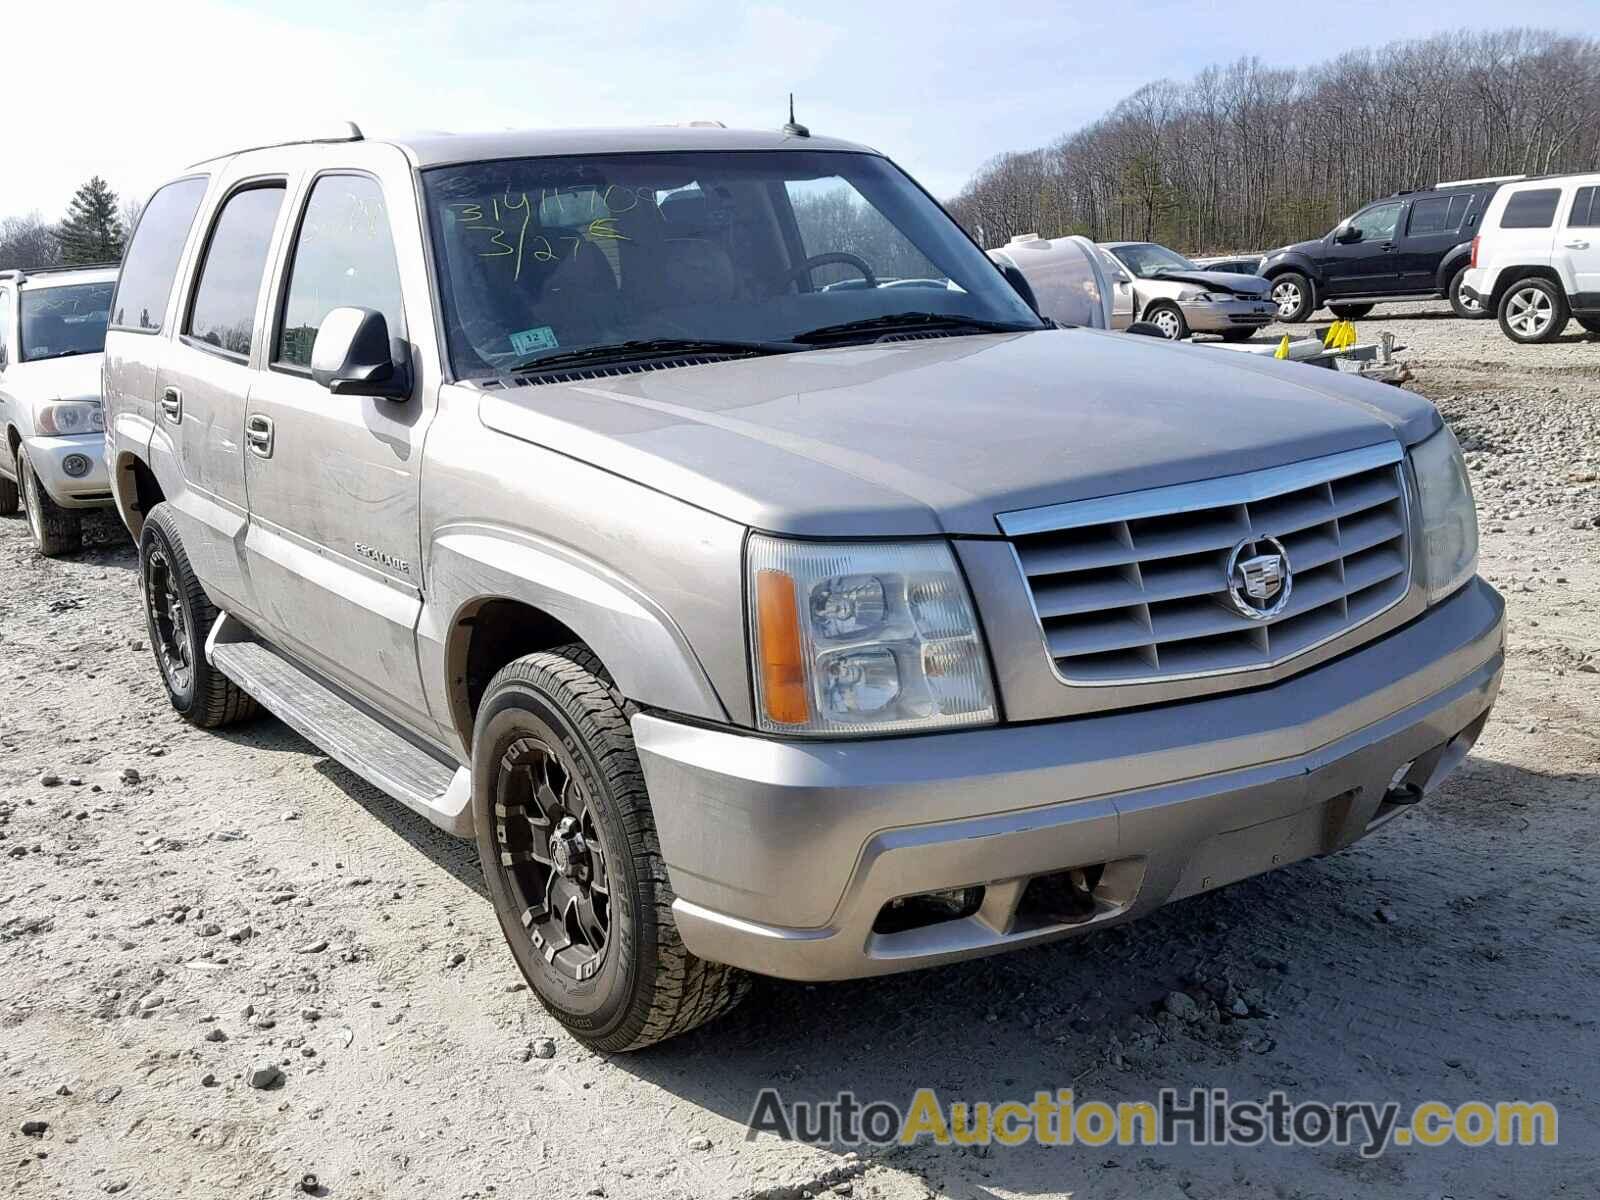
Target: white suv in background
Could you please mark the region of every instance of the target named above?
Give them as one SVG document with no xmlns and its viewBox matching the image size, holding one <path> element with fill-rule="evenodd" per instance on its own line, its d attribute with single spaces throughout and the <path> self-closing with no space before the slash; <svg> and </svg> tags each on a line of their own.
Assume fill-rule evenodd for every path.
<svg viewBox="0 0 1600 1200">
<path fill-rule="evenodd" d="M 0 516 L 14 515 L 20 506 L 26 511 L 30 534 L 39 553 L 52 557 L 75 552 L 81 547 L 81 514 L 84 509 L 111 506 L 111 491 L 105 464 L 101 369 L 110 304 L 118 273 L 116 265 L 0 271 Z"/>
<path fill-rule="evenodd" d="M 1572 316 L 1590 333 L 1600 333 L 1600 173 L 1542 178 L 1501 188 L 1492 199 L 1472 248 L 1471 268 L 1463 281 L 1462 292 L 1496 314 L 1505 335 L 1518 343 L 1550 342 L 1561 334 Z"/>
</svg>

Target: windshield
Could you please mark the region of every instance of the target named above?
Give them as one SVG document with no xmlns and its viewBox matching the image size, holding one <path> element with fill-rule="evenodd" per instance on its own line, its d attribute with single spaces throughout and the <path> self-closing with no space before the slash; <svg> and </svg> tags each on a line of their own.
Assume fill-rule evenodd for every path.
<svg viewBox="0 0 1600 1200">
<path fill-rule="evenodd" d="M 1151 243 L 1138 243 L 1116 247 L 1112 252 L 1138 278 L 1152 278 L 1164 270 L 1178 270 L 1191 271 L 1199 269 L 1190 260 L 1162 245 Z"/>
<path fill-rule="evenodd" d="M 801 348 L 794 340 L 819 329 L 910 314 L 1027 329 L 1043 326 L 996 269 L 947 216 L 897 168 L 875 155 L 834 151 L 721 151 L 550 157 L 449 166 L 423 173 L 452 363 L 462 378 L 502 372 L 554 354 L 661 339 Z M 885 335 L 883 327 L 860 331 L 860 341 Z"/>
<path fill-rule="evenodd" d="M 94 354 L 103 352 L 114 281 L 22 290 L 20 298 L 20 361 L 29 361 L 78 354 Z"/>
</svg>

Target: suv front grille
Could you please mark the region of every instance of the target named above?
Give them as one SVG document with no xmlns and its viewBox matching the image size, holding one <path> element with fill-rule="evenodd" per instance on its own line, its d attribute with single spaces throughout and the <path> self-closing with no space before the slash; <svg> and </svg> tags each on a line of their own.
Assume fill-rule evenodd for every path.
<svg viewBox="0 0 1600 1200">
<path fill-rule="evenodd" d="M 998 521 L 1014 546 L 1057 677 L 1071 684 L 1124 684 L 1245 671 L 1276 665 L 1369 621 L 1402 600 L 1410 586 L 1409 516 L 1401 446 L 1391 443 L 1254 473 L 1003 514 Z M 1282 612 L 1264 620 L 1244 615 L 1233 604 L 1226 567 L 1236 545 L 1261 537 L 1275 537 L 1284 548 L 1292 585 Z"/>
</svg>

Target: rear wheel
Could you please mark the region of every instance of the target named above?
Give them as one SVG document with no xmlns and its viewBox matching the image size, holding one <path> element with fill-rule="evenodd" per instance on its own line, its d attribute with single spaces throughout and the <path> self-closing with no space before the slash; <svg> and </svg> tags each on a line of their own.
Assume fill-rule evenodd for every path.
<svg viewBox="0 0 1600 1200">
<path fill-rule="evenodd" d="M 1279 320 L 1288 323 L 1300 323 L 1308 319 L 1315 306 L 1315 298 L 1312 284 L 1308 278 L 1298 272 L 1287 272 L 1273 278 L 1271 282 L 1271 296 L 1278 308 Z"/>
<path fill-rule="evenodd" d="M 150 640 L 172 707 L 190 723 L 202 728 L 216 728 L 254 716 L 258 710 L 255 700 L 207 662 L 203 646 L 218 614 L 195 575 L 180 540 L 170 508 L 164 503 L 153 508 L 147 516 L 139 541 L 141 578 Z"/>
<path fill-rule="evenodd" d="M 1365 316 L 1372 311 L 1375 305 L 1368 303 L 1366 304 L 1330 304 L 1329 308 L 1333 315 L 1339 319 L 1350 320 L 1358 319 Z"/>
<path fill-rule="evenodd" d="M 1570 315 L 1565 295 L 1558 286 L 1543 278 L 1529 277 L 1516 282 L 1503 294 L 1498 310 L 1499 324 L 1506 336 L 1516 342 L 1524 344 L 1546 343 L 1555 339 L 1564 329 Z"/>
<path fill-rule="evenodd" d="M 33 470 L 25 448 L 19 447 L 17 458 L 18 488 L 22 502 L 26 509 L 31 537 L 38 552 L 45 557 L 57 557 L 76 553 L 82 546 L 81 516 L 78 512 L 60 507 L 48 496 Z"/>
<path fill-rule="evenodd" d="M 492 679 L 476 718 L 473 757 L 473 801 L 481 863 L 499 922 L 519 967 L 545 1007 L 575 1036 L 602 1052 L 634 1050 L 685 1032 L 732 1009 L 748 990 L 749 976 L 736 969 L 698 959 L 683 946 L 672 913 L 673 895 L 629 725 L 629 708 L 598 659 L 581 644 L 516 659 Z"/>
<path fill-rule="evenodd" d="M 1181 340 L 1189 336 L 1189 329 L 1185 318 L 1180 308 L 1172 301 L 1155 301 L 1144 312 L 1143 320 L 1159 329 L 1162 335 L 1169 340 Z"/>
<path fill-rule="evenodd" d="M 1492 315 L 1484 305 L 1465 296 L 1461 291 L 1468 268 L 1462 267 L 1456 271 L 1452 278 L 1447 291 L 1447 297 L 1454 313 L 1462 319 L 1485 319 Z"/>
</svg>

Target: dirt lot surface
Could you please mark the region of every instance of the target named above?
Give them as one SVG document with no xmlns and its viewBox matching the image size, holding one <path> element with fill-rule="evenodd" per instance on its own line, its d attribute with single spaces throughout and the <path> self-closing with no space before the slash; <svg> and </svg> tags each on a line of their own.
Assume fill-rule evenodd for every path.
<svg viewBox="0 0 1600 1200">
<path fill-rule="evenodd" d="M 1499 708 L 1475 754 L 1438 795 L 1351 850 L 1178 904 L 1143 922 L 1037 951 L 884 981 L 814 987 L 762 981 L 740 1011 L 708 1029 L 645 1053 L 606 1060 L 573 1043 L 529 998 L 501 941 L 471 847 L 437 833 L 269 718 L 217 735 L 191 731 L 168 710 L 145 639 L 132 549 L 118 525 L 98 523 L 92 548 L 72 562 L 35 559 L 18 518 L 0 523 L 0 1190 L 19 1196 L 288 1197 L 308 1172 L 331 1197 L 1006 1197 L 1067 1195 L 1098 1198 L 1591 1197 L 1600 1192 L 1600 854 L 1600 483 L 1600 341 L 1573 331 L 1555 347 L 1516 348 L 1489 322 L 1464 323 L 1427 304 L 1365 318 L 1362 334 L 1391 329 L 1408 348 L 1418 388 L 1441 404 L 1470 450 L 1484 530 L 1482 569 L 1510 601 L 1510 654 Z M 842 1089 L 903 1104 L 923 1084 L 950 1098 L 1004 1100 L 1071 1085 L 1081 1099 L 1149 1100 L 1160 1087 L 1226 1086 L 1237 1097 L 1444 1099 L 1550 1098 L 1562 1110 L 1559 1148 L 1394 1150 L 1371 1162 L 1352 1150 L 922 1148 L 879 1155 L 742 1138 L 756 1089 L 773 1083 L 791 1099 L 825 1099 Z"/>
</svg>

